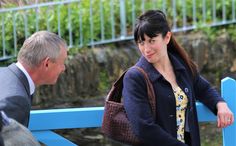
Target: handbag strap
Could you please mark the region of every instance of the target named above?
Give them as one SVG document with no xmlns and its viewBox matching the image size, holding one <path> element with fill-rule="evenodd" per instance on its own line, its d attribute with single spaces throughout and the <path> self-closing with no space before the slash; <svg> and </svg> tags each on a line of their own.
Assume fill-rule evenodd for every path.
<svg viewBox="0 0 236 146">
<path fill-rule="evenodd" d="M 124 76 L 127 71 L 127 70 L 123 72 L 123 73 L 120 77 L 120 78 L 116 80 L 112 87 L 112 88 L 108 94 L 106 100 L 108 101 L 117 102 L 115 103 L 120 103 L 122 102 L 121 97 L 122 99 L 123 80 Z M 154 91 L 153 86 L 151 82 L 148 77 L 147 73 L 141 68 L 137 66 L 132 66 L 137 69 L 144 75 L 145 82 L 146 80 L 147 90 L 148 98 L 154 118 L 156 117 L 156 100 Z"/>
<path fill-rule="evenodd" d="M 140 71 L 144 76 L 146 82 L 147 88 L 147 92 L 149 101 L 151 108 L 154 118 L 156 118 L 156 101 L 154 89 L 152 84 L 147 74 L 141 67 L 135 66 L 134 67 Z"/>
<path fill-rule="evenodd" d="M 120 77 L 115 81 L 112 87 L 107 96 L 106 100 L 109 101 L 120 103 L 122 102 L 122 94 L 123 84 L 123 80 L 124 76 L 127 71 L 128 70 L 124 71 Z"/>
</svg>

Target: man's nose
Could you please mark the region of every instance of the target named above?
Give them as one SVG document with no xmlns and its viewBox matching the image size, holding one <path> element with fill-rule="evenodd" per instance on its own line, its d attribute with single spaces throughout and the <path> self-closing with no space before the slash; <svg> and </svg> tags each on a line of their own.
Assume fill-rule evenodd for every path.
<svg viewBox="0 0 236 146">
<path fill-rule="evenodd" d="M 63 65 L 62 70 L 63 73 L 66 69 L 65 65 Z"/>
</svg>

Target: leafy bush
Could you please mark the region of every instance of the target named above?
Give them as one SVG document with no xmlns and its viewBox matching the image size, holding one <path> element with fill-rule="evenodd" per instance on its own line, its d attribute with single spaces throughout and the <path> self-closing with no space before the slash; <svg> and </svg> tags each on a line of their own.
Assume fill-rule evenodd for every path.
<svg viewBox="0 0 236 146">
<path fill-rule="evenodd" d="M 2 25 L 2 29 L 0 29 L 0 47 L 5 44 L 5 54 L 8 55 L 16 54 L 14 49 L 19 49 L 26 38 L 36 31 L 41 30 L 48 30 L 60 34 L 68 43 L 72 47 L 82 47 L 94 42 L 100 42 L 105 40 L 118 39 L 121 37 L 120 0 L 112 0 L 108 1 L 104 0 L 84 0 L 79 2 L 75 2 L 68 4 L 61 4 L 52 6 L 35 8 L 24 10 L 12 11 L 1 13 Z M 205 1 L 199 0 L 195 0 L 196 19 L 194 21 L 193 6 L 194 0 L 175 1 L 175 6 L 173 5 L 173 1 L 159 0 L 148 0 L 144 1 L 140 0 L 124 0 L 126 9 L 125 13 L 126 23 L 126 33 L 128 36 L 132 36 L 135 18 L 145 10 L 150 9 L 160 9 L 165 12 L 172 25 L 174 25 L 178 28 L 183 26 L 185 22 L 183 20 L 184 16 L 182 15 L 186 14 L 186 26 L 190 26 L 195 24 L 199 26 L 210 24 L 214 21 L 218 22 L 223 20 L 223 8 L 225 8 L 225 16 L 226 20 L 232 19 L 233 15 L 232 10 L 232 1 L 222 1 L 215 3 L 216 11 L 213 11 L 213 1 Z M 14 19 L 16 29 L 15 34 L 17 41 L 15 47 L 14 42 Z M 0 52 L 0 56 L 3 56 L 4 51 L 3 48 Z M 176 16 L 173 11 L 175 7 L 176 11 Z M 203 13 L 205 10 L 206 16 L 204 17 Z M 102 24 L 101 18 L 104 20 Z M 89 14 L 91 10 L 92 14 Z"/>
</svg>

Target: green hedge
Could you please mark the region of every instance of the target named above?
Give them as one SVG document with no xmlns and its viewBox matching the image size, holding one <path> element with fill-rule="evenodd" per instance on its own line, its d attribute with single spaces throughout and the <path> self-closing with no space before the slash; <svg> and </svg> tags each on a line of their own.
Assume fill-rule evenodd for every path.
<svg viewBox="0 0 236 146">
<path fill-rule="evenodd" d="M 93 34 L 93 41 L 101 41 L 100 2 L 102 2 L 102 7 L 104 18 L 104 39 L 112 39 L 112 34 L 111 27 L 112 29 L 111 18 L 111 8 L 114 12 L 114 16 L 115 24 L 114 28 L 115 32 L 115 37 L 119 37 L 120 33 L 120 0 L 113 0 L 113 9 L 111 6 L 111 1 L 103 0 L 91 0 L 93 14 L 94 15 L 90 16 L 90 0 L 82 0 L 80 4 L 78 2 L 74 2 L 70 4 L 66 4 L 55 6 L 45 7 L 41 7 L 38 12 L 39 24 L 39 30 L 44 30 L 48 29 L 53 32 L 58 32 L 58 22 L 57 11 L 60 10 L 60 20 L 61 36 L 69 42 L 69 25 L 68 8 L 71 7 L 71 24 L 73 40 L 73 44 L 75 47 L 79 47 L 87 45 L 91 40 L 91 33 Z M 6 54 L 9 55 L 14 53 L 13 20 L 13 16 L 15 15 L 16 24 L 17 48 L 19 49 L 25 39 L 25 35 L 27 37 L 36 31 L 36 16 L 35 9 L 32 9 L 24 11 L 23 10 L 6 13 L 1 13 L 1 19 L 4 20 L 5 32 Z M 139 0 L 134 0 L 135 4 L 135 18 L 142 13 L 142 5 L 144 1 L 144 9 L 162 9 L 163 2 L 167 3 L 166 4 L 166 12 L 170 21 L 174 20 L 173 19 L 173 10 L 172 1 L 154 0 L 147 0 L 143 1 Z M 132 0 L 125 0 L 126 6 L 127 34 L 132 35 L 133 26 L 132 19 L 132 6 L 133 8 Z M 183 24 L 182 17 L 183 19 L 183 10 L 182 12 L 183 5 L 182 1 L 176 1 L 176 21 L 177 27 L 181 27 Z M 185 0 L 186 4 L 187 25 L 191 25 L 193 22 L 193 12 L 192 4 L 193 0 Z M 199 26 L 203 23 L 202 6 L 203 8 L 203 0 L 196 0 L 196 10 L 197 22 Z M 212 1 L 206 1 L 206 23 L 211 23 L 213 14 L 212 9 Z M 217 7 L 216 16 L 216 21 L 222 21 L 222 13 L 223 3 L 221 0 L 220 2 L 216 1 L 216 9 Z M 232 2 L 228 0 L 229 1 L 225 1 L 226 13 L 227 19 L 232 19 Z M 82 18 L 82 43 L 80 40 L 81 35 L 80 32 L 80 15 Z M 2 28 L 0 30 L 0 46 L 3 46 Z M 90 29 L 90 20 L 91 16 L 93 19 L 93 28 L 92 33 Z M 24 18 L 27 18 L 27 34 L 25 33 Z M 3 50 L 0 50 L 0 56 L 4 55 L 3 54 Z M 49 27 L 46 26 L 50 23 Z"/>
</svg>

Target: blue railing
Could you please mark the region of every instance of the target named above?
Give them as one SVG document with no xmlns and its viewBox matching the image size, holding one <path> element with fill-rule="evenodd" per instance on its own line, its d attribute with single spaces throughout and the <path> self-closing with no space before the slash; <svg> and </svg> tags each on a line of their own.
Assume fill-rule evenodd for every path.
<svg viewBox="0 0 236 146">
<path fill-rule="evenodd" d="M 55 1 L 13 8 L 0 8 L 0 61 L 15 57 L 24 40 L 36 31 L 43 30 L 53 31 L 66 40 L 69 47 L 95 46 L 94 45 L 110 43 L 120 41 L 133 39 L 132 32 L 134 28 L 136 17 L 146 10 L 149 9 L 159 9 L 166 13 L 171 23 L 173 33 L 194 29 L 203 26 L 216 26 L 236 23 L 236 15 L 235 0 L 213 0 L 209 1 L 205 0 L 157 0 L 61 0 L 59 1 Z"/>
<path fill-rule="evenodd" d="M 57 134 L 50 130 L 61 129 L 83 128 L 96 127 L 100 127 L 102 122 L 103 111 L 104 107 L 91 107 L 89 108 L 77 108 L 63 109 L 41 110 L 36 110 L 31 112 L 30 123 L 29 127 L 31 131 L 33 131 L 34 136 L 40 141 L 45 144 L 49 146 L 76 146 L 73 143 L 61 136 Z"/>
<path fill-rule="evenodd" d="M 75 146 L 75 144 L 54 132 L 51 130 L 60 129 L 82 128 L 101 127 L 103 114 L 104 110 L 104 107 L 89 107 L 85 108 L 79 108 L 59 109 L 43 110 L 39 110 L 31 111 L 31 115 L 29 128 L 37 139 L 48 146 Z M 227 77 L 222 80 L 221 85 L 221 91 L 222 95 L 228 104 L 235 116 L 236 114 L 236 82 L 234 79 Z M 236 137 L 235 139 L 236 131 L 236 122 L 234 124 L 222 130 L 223 134 L 223 146 L 236 146 Z M 200 103 L 196 103 L 198 115 L 199 122 L 203 122 L 216 121 L 216 116 L 211 113 L 204 105 Z"/>
</svg>

